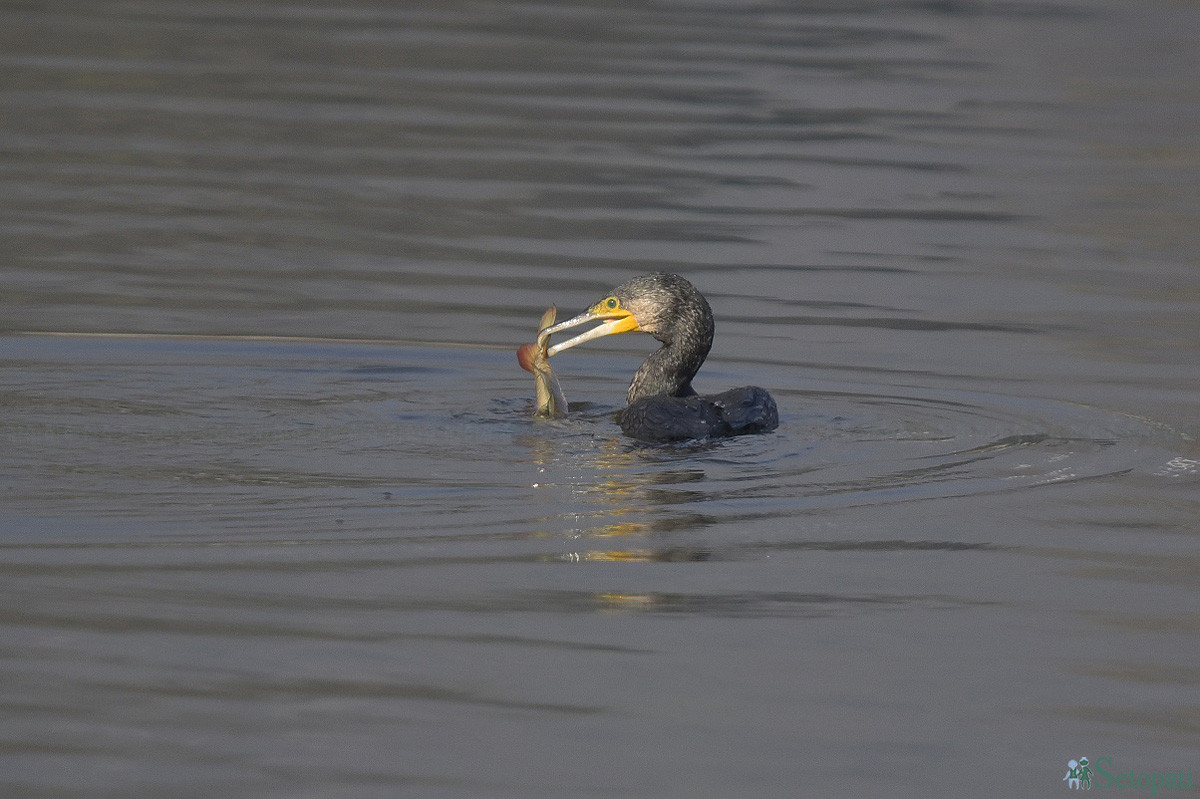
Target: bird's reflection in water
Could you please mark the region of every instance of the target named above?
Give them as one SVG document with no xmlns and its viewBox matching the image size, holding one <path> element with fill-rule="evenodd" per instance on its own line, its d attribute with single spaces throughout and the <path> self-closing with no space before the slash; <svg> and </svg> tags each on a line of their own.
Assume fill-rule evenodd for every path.
<svg viewBox="0 0 1200 799">
<path fill-rule="evenodd" d="M 569 526 L 557 534 L 578 541 L 606 542 L 609 546 L 575 549 L 544 557 L 547 562 L 606 563 L 689 562 L 708 560 L 712 553 L 707 547 L 682 545 L 645 546 L 656 537 L 700 531 L 718 522 L 709 515 L 681 509 L 709 499 L 702 487 L 708 476 L 703 468 L 694 466 L 660 470 L 644 469 L 644 461 L 623 442 L 606 438 L 590 442 L 592 450 L 561 452 L 562 442 L 549 437 L 529 436 L 525 441 L 540 478 L 530 486 L 549 500 L 565 504 L 550 520 L 569 521 Z M 629 541 L 630 547 L 611 546 L 618 540 Z"/>
<path fill-rule="evenodd" d="M 696 562 L 708 560 L 711 556 L 711 550 L 703 548 L 671 547 L 658 549 L 650 548 L 615 550 L 600 550 L 596 549 L 570 552 L 560 556 L 546 558 L 547 561 L 618 563 L 681 562 Z"/>
</svg>

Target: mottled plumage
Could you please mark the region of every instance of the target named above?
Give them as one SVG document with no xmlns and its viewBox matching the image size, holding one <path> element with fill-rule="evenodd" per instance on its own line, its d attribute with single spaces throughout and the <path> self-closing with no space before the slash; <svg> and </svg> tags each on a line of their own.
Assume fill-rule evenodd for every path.
<svg viewBox="0 0 1200 799">
<path fill-rule="evenodd" d="M 635 278 L 614 289 L 611 295 L 618 298 L 637 320 L 639 329 L 662 342 L 663 346 L 646 358 L 633 377 L 627 395 L 627 401 L 631 403 L 644 397 L 659 395 L 681 397 L 696 394 L 690 383 L 711 349 L 714 331 L 714 318 L 708 302 L 694 286 L 676 274 L 656 273 Z"/>
</svg>

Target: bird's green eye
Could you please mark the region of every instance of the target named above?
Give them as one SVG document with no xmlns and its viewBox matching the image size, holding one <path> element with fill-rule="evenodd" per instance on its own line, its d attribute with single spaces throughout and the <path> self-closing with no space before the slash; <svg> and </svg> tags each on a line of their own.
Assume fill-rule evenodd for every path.
<svg viewBox="0 0 1200 799">
<path fill-rule="evenodd" d="M 619 300 L 614 297 L 610 297 L 605 300 L 604 304 L 606 308 L 610 310 L 614 310 L 618 308 L 620 304 Z"/>
</svg>

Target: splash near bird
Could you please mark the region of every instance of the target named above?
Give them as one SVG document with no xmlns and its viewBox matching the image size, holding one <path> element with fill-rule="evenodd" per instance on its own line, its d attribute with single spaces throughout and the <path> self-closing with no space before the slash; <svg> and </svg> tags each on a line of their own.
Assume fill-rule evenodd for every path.
<svg viewBox="0 0 1200 799">
<path fill-rule="evenodd" d="M 553 418 L 560 418 L 566 415 L 567 401 L 557 378 L 553 373 L 548 359 L 549 335 L 546 329 L 553 325 L 557 314 L 556 306 L 550 306 L 543 315 L 539 323 L 537 344 L 524 344 L 517 350 L 518 361 L 522 368 L 534 374 L 536 403 L 535 415 Z"/>
<path fill-rule="evenodd" d="M 663 345 L 646 358 L 633 377 L 627 396 L 628 405 L 621 414 L 620 424 L 627 436 L 647 442 L 666 442 L 719 437 L 770 431 L 778 426 L 777 406 L 767 390 L 754 386 L 737 388 L 713 395 L 699 396 L 690 384 L 711 349 L 714 327 L 712 310 L 702 294 L 688 281 L 675 274 L 655 273 L 628 280 L 579 315 L 558 324 L 543 325 L 539 332 L 539 350 L 525 344 L 544 359 L 592 339 L 634 330 L 649 333 Z M 592 322 L 601 324 L 564 342 L 547 347 L 549 335 Z"/>
</svg>

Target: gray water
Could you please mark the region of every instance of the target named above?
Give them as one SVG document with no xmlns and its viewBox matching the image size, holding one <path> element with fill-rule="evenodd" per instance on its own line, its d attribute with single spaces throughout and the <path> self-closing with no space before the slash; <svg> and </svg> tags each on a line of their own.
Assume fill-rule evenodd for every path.
<svg viewBox="0 0 1200 799">
<path fill-rule="evenodd" d="M 0 442 L 0 794 L 16 797 L 1045 796 L 1066 791 L 1067 762 L 1085 756 L 1108 775 L 1200 771 L 1200 445 L 1196 443 L 1200 340 L 1200 6 L 1184 2 L 599 3 L 136 2 L 0 4 Z M 554 358 L 573 412 L 555 423 L 532 419 L 533 382 L 514 359 L 549 303 L 573 314 L 625 279 L 652 270 L 680 271 L 706 293 L 717 315 L 717 344 L 695 383 L 703 392 L 756 382 L 775 394 L 782 418 L 776 433 L 662 448 L 624 440 L 612 417 L 650 338 L 616 336 Z"/>
</svg>

